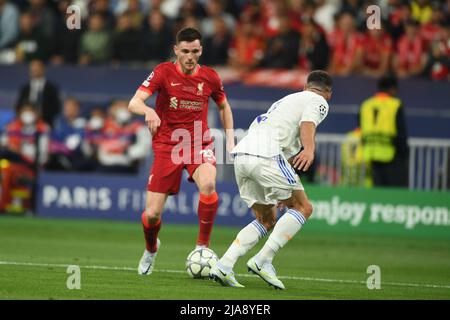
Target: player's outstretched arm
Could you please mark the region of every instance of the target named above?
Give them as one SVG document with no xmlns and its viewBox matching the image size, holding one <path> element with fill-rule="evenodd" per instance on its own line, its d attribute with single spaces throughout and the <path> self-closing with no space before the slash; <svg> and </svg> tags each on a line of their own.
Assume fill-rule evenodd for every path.
<svg viewBox="0 0 450 320">
<path fill-rule="evenodd" d="M 218 104 L 219 109 L 219 113 L 222 125 L 225 131 L 226 137 L 226 142 L 227 152 L 231 152 L 234 147 L 234 126 L 233 117 L 231 109 L 231 107 L 226 99 L 225 101 L 220 104 Z"/>
<path fill-rule="evenodd" d="M 299 154 L 295 156 L 292 163 L 294 168 L 300 170 L 307 171 L 313 162 L 314 161 L 315 145 L 315 135 L 316 127 L 314 122 L 310 121 L 303 121 L 300 126 L 300 137 L 303 149 Z"/>
<path fill-rule="evenodd" d="M 145 116 L 145 122 L 149 129 L 152 135 L 154 135 L 161 123 L 161 120 L 155 111 L 144 103 L 152 95 L 142 90 L 138 89 L 133 97 L 130 101 L 128 107 L 129 111 L 135 114 Z"/>
</svg>

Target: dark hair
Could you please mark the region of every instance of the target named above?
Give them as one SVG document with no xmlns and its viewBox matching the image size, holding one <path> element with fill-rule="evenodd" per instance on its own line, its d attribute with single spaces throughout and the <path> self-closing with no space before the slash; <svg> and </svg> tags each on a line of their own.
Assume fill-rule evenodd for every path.
<svg viewBox="0 0 450 320">
<path fill-rule="evenodd" d="M 398 87 L 397 80 L 395 76 L 391 75 L 388 75 L 384 76 L 378 80 L 378 90 L 383 91 L 387 91 L 393 89 L 397 89 Z"/>
<path fill-rule="evenodd" d="M 191 27 L 188 27 L 184 28 L 179 31 L 178 32 L 176 36 L 176 42 L 177 44 L 183 41 L 190 42 L 194 42 L 192 41 L 199 40 L 201 43 L 202 37 L 202 36 L 200 32 L 196 29 Z"/>
<path fill-rule="evenodd" d="M 316 87 L 320 89 L 324 89 L 331 92 L 333 81 L 330 75 L 326 71 L 320 70 L 316 70 L 314 71 L 313 71 L 308 75 L 306 83 L 307 87 Z"/>
</svg>

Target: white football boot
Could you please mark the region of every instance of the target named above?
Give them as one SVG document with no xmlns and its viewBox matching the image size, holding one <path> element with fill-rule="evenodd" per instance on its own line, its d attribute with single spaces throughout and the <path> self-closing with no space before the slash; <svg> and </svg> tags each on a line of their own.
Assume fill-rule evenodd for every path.
<svg viewBox="0 0 450 320">
<path fill-rule="evenodd" d="M 248 271 L 252 272 L 260 277 L 266 282 L 277 289 L 284 290 L 285 288 L 284 284 L 276 277 L 276 273 L 275 269 L 271 263 L 266 263 L 261 266 L 258 265 L 255 260 L 253 256 L 247 263 Z"/>
<path fill-rule="evenodd" d="M 150 275 L 152 272 L 154 267 L 155 259 L 161 243 L 159 239 L 157 239 L 157 250 L 155 253 L 151 253 L 145 249 L 139 264 L 138 269 L 138 273 L 141 275 Z"/>
<path fill-rule="evenodd" d="M 209 275 L 210 279 L 211 279 L 219 283 L 223 286 L 225 286 L 243 288 L 244 286 L 242 285 L 235 279 L 233 270 L 232 272 L 227 273 L 223 271 L 218 267 L 218 263 L 216 263 L 211 269 Z"/>
</svg>

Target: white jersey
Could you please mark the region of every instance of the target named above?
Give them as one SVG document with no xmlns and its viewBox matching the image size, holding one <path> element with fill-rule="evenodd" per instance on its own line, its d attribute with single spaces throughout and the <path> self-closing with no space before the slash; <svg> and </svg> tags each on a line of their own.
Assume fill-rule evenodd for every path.
<svg viewBox="0 0 450 320">
<path fill-rule="evenodd" d="M 302 147 L 300 139 L 300 131 L 299 129 L 301 122 L 309 121 L 314 123 L 316 127 L 324 120 L 328 113 L 329 106 L 325 99 L 321 96 L 311 91 L 303 91 L 288 95 L 272 104 L 267 113 L 261 115 L 256 118 L 251 125 L 246 136 L 238 143 L 232 151 L 232 154 L 243 153 L 265 157 L 273 157 L 278 155 L 282 155 L 287 159 L 298 153 Z"/>
</svg>

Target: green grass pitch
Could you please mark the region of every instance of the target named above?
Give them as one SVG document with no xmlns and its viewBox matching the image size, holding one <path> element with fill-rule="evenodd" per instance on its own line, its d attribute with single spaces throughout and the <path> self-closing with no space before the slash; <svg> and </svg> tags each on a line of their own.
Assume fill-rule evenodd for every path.
<svg viewBox="0 0 450 320">
<path fill-rule="evenodd" d="M 245 263 L 262 246 L 262 242 L 238 262 L 235 268 L 237 279 L 247 287 L 240 289 L 223 287 L 210 280 L 191 280 L 184 270 L 185 259 L 194 246 L 197 233 L 197 225 L 178 225 L 164 224 L 159 235 L 162 243 L 153 274 L 149 276 L 139 276 L 136 271 L 144 246 L 140 223 L 92 220 L 67 220 L 2 216 L 0 220 L 0 299 L 180 299 L 184 300 L 203 299 L 237 300 L 272 299 L 294 300 L 315 299 L 450 299 L 450 238 L 439 239 L 426 237 L 363 235 L 356 232 L 349 234 L 326 230 L 308 229 L 308 225 L 281 251 L 274 261 L 278 274 L 285 284 L 286 291 L 275 290 L 260 279 L 246 272 Z M 240 228 L 214 226 L 211 247 L 219 256 L 223 254 Z M 68 278 L 67 265 L 78 265 L 81 269 L 81 290 L 67 290 L 66 282 Z M 381 290 L 369 290 L 366 285 L 368 265 L 378 265 L 381 269 Z"/>
</svg>

